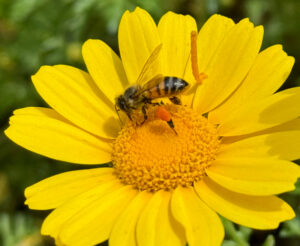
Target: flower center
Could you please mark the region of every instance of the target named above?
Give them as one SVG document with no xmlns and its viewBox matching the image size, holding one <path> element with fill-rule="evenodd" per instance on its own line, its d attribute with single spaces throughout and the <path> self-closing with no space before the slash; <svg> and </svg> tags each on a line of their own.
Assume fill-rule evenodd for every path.
<svg viewBox="0 0 300 246">
<path fill-rule="evenodd" d="M 174 189 L 179 185 L 184 187 L 193 185 L 193 182 L 199 181 L 205 174 L 205 170 L 215 158 L 220 143 L 215 126 L 209 123 L 207 119 L 191 109 L 185 106 L 165 105 L 164 107 L 170 112 L 177 134 L 172 130 L 166 122 L 161 120 L 156 117 L 155 111 L 157 107 L 150 107 L 148 111 L 148 119 L 143 125 L 137 125 L 130 120 L 121 131 L 114 144 L 112 157 L 115 173 L 120 180 L 125 184 L 132 185 L 139 190 L 156 191 L 161 189 L 168 190 Z M 136 118 L 140 118 L 144 117 L 140 113 L 136 113 Z"/>
</svg>

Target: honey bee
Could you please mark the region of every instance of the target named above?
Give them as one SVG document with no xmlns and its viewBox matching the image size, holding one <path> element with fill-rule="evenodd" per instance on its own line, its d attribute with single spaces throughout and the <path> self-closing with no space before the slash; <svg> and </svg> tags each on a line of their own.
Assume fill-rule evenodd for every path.
<svg viewBox="0 0 300 246">
<path fill-rule="evenodd" d="M 131 116 L 133 111 L 138 109 L 142 110 L 145 116 L 145 120 L 148 118 L 145 111 L 148 105 L 152 104 L 156 105 L 158 104 L 151 101 L 158 98 L 168 97 L 173 104 L 181 104 L 180 99 L 176 96 L 182 93 L 184 89 L 188 86 L 187 82 L 177 77 L 159 77 L 157 76 L 148 82 L 143 86 L 138 85 L 134 85 L 125 90 L 124 94 L 119 96 L 116 100 L 116 104 L 117 108 L 125 112 L 129 118 L 132 120 Z"/>
<path fill-rule="evenodd" d="M 147 76 L 151 72 L 159 53 L 161 46 L 160 44 L 153 52 L 150 57 L 147 61 L 138 79 L 136 84 L 126 89 L 124 93 L 116 98 L 116 103 L 115 105 L 117 113 L 120 110 L 126 113 L 129 119 L 132 120 L 132 114 L 137 110 L 141 110 L 144 116 L 144 121 L 146 121 L 148 117 L 147 114 L 147 109 L 149 105 L 161 105 L 161 103 L 152 102 L 152 100 L 160 98 L 168 97 L 171 102 L 180 106 L 181 102 L 177 96 L 181 94 L 189 85 L 186 81 L 180 78 L 176 77 L 172 77 L 160 75 L 161 74 L 157 75 L 143 84 L 141 83 Z M 174 125 L 172 119 L 166 121 L 170 127 L 176 132 L 174 129 Z"/>
</svg>

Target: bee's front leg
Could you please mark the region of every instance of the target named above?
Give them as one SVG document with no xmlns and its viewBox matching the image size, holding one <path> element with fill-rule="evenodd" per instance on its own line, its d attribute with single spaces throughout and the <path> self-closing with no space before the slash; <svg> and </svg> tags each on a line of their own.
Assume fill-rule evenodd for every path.
<svg viewBox="0 0 300 246">
<path fill-rule="evenodd" d="M 182 105 L 181 100 L 177 97 L 173 96 L 175 97 L 170 97 L 169 99 L 173 104 L 178 105 Z"/>
<path fill-rule="evenodd" d="M 132 121 L 131 113 L 130 112 L 126 112 L 127 115 L 130 120 Z"/>
<path fill-rule="evenodd" d="M 154 106 L 159 106 L 163 103 L 155 102 L 150 102 L 149 104 L 153 105 Z"/>
<path fill-rule="evenodd" d="M 146 108 L 148 107 L 145 105 L 147 104 L 143 105 L 142 110 L 142 112 L 144 116 L 144 121 L 140 124 L 143 124 L 148 118 Z"/>
</svg>

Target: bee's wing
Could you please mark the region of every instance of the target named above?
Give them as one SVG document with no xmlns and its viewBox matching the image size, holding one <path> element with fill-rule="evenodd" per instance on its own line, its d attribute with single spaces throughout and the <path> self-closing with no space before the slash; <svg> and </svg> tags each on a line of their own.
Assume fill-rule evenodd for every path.
<svg viewBox="0 0 300 246">
<path fill-rule="evenodd" d="M 160 44 L 154 49 L 150 56 L 147 60 L 143 67 L 143 68 L 137 80 L 136 84 L 143 86 L 146 83 L 150 81 L 155 78 L 158 70 L 159 65 L 158 59 L 162 46 L 162 44 Z"/>
<path fill-rule="evenodd" d="M 159 74 L 155 76 L 151 79 L 145 83 L 144 84 L 142 87 L 141 92 L 145 92 L 143 91 L 154 88 L 155 86 L 164 80 L 164 76 L 161 74 Z"/>
</svg>

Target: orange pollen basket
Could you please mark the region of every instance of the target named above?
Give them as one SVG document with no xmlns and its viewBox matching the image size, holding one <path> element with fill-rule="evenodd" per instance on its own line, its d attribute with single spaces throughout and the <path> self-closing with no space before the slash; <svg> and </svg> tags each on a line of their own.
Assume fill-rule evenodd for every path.
<svg viewBox="0 0 300 246">
<path fill-rule="evenodd" d="M 167 122 L 171 120 L 171 116 L 169 112 L 163 107 L 162 106 L 158 106 L 157 109 L 156 114 L 157 118 L 158 118 L 164 121 L 168 121 Z"/>
</svg>

